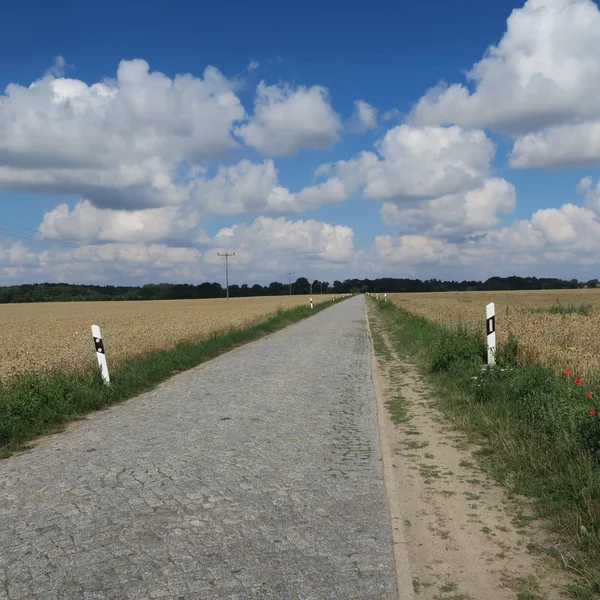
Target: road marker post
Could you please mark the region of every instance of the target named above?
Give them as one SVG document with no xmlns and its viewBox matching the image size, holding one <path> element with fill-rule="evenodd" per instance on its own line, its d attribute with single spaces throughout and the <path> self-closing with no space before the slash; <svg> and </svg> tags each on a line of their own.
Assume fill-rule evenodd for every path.
<svg viewBox="0 0 600 600">
<path fill-rule="evenodd" d="M 311 310 L 314 308 L 313 301 L 312 297 L 310 297 L 310 306 Z"/>
<path fill-rule="evenodd" d="M 496 359 L 496 338 L 495 309 L 495 305 L 493 302 L 486 305 L 486 319 L 487 341 L 487 359 L 488 365 L 492 366 L 495 365 Z"/>
<path fill-rule="evenodd" d="M 108 370 L 107 361 L 105 353 L 101 331 L 99 325 L 93 325 L 91 326 L 99 367 L 100 367 L 101 375 L 105 385 L 110 385 L 110 378 Z"/>
</svg>

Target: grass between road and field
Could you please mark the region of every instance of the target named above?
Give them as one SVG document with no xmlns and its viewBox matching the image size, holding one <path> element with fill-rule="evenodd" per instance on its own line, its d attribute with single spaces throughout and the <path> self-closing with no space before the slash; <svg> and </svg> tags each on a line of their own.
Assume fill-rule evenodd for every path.
<svg viewBox="0 0 600 600">
<path fill-rule="evenodd" d="M 391 302 L 374 302 L 371 313 L 384 329 L 399 356 L 408 356 L 426 376 L 440 409 L 479 446 L 477 454 L 483 466 L 510 493 L 521 494 L 533 499 L 537 516 L 546 518 L 565 545 L 544 549 L 549 554 L 561 558 L 564 565 L 579 576 L 581 584 L 568 589 L 572 598 L 595 598 L 600 592 L 600 466 L 600 416 L 589 411 L 600 412 L 600 399 L 595 394 L 600 379 L 579 381 L 574 373 L 556 377 L 550 368 L 538 363 L 517 366 L 517 343 L 514 339 L 497 348 L 497 366 L 483 369 L 486 358 L 485 337 L 463 328 L 452 329 L 406 312 Z"/>
<path fill-rule="evenodd" d="M 182 341 L 170 349 L 150 352 L 143 356 L 125 363 L 110 372 L 111 386 L 104 385 L 97 369 L 90 369 L 71 373 L 59 372 L 48 374 L 29 373 L 16 377 L 8 385 L 0 386 L 0 458 L 9 456 L 15 452 L 26 449 L 26 443 L 41 435 L 56 432 L 65 424 L 95 410 L 102 409 L 149 390 L 175 374 L 187 370 L 237 347 L 256 340 L 315 314 L 335 303 L 330 301 L 315 305 L 313 310 L 306 306 L 285 310 L 280 309 L 268 318 L 242 329 L 234 329 L 194 341 Z"/>
</svg>

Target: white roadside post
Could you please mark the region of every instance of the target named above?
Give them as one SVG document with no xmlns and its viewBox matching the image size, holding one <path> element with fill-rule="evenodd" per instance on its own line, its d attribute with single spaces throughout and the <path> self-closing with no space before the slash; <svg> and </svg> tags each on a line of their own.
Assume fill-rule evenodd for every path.
<svg viewBox="0 0 600 600">
<path fill-rule="evenodd" d="M 486 318 L 487 340 L 487 351 L 488 365 L 495 365 L 496 340 L 495 313 L 495 305 L 493 302 L 486 305 Z"/>
<path fill-rule="evenodd" d="M 384 301 L 387 302 L 387 293 L 385 293 L 384 296 Z"/>
<path fill-rule="evenodd" d="M 310 299 L 310 305 L 311 311 L 314 307 L 313 304 L 313 300 L 311 296 Z"/>
<path fill-rule="evenodd" d="M 100 367 L 101 375 L 105 385 L 110 385 L 110 380 L 103 342 L 101 331 L 99 325 L 93 325 L 91 326 L 99 367 Z"/>
<path fill-rule="evenodd" d="M 335 297 L 336 296 L 332 295 L 332 301 L 335 301 Z"/>
</svg>

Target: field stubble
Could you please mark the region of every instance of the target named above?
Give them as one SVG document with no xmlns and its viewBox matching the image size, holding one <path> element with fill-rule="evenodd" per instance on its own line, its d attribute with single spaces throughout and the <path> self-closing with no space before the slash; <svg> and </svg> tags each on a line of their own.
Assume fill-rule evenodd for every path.
<svg viewBox="0 0 600 600">
<path fill-rule="evenodd" d="M 169 347 L 182 340 L 195 340 L 234 328 L 244 327 L 257 322 L 274 313 L 279 307 L 286 309 L 309 303 L 309 296 L 278 296 L 223 299 L 148 301 L 9 304 L 0 304 L 0 381 L 6 382 L 16 375 L 27 371 L 48 372 L 55 370 L 70 371 L 97 364 L 91 334 L 91 324 L 98 324 L 102 329 L 109 369 L 146 352 Z M 331 296 L 314 295 L 315 303 L 329 300 Z"/>
<path fill-rule="evenodd" d="M 519 359 L 521 363 L 537 360 L 552 367 L 558 372 L 569 367 L 579 375 L 586 375 L 600 371 L 600 289 L 582 290 L 558 290 L 424 293 L 389 294 L 390 300 L 409 312 L 452 327 L 460 326 L 476 330 L 481 337 L 485 336 L 485 307 L 490 301 L 496 304 L 496 329 L 498 342 L 506 342 L 511 334 L 519 341 Z M 567 310 L 569 306 L 585 308 L 581 312 L 565 310 L 564 314 L 552 314 L 551 309 L 557 306 Z"/>
</svg>

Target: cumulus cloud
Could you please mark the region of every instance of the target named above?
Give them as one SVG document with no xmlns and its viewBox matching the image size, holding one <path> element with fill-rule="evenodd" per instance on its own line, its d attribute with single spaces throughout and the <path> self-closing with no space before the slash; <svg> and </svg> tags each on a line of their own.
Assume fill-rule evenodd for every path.
<svg viewBox="0 0 600 600">
<path fill-rule="evenodd" d="M 557 168 L 600 163 L 600 8 L 591 0 L 528 0 L 522 8 L 513 10 L 507 21 L 507 29 L 498 45 L 489 47 L 485 55 L 467 74 L 468 84 L 437 85 L 418 101 L 409 116 L 409 122 L 418 125 L 458 124 L 464 127 L 489 128 L 513 135 L 516 139 L 509 163 L 516 168 Z"/>
<path fill-rule="evenodd" d="M 266 159 L 261 165 L 245 160 L 230 166 L 221 165 L 213 178 L 195 180 L 191 186 L 191 197 L 208 212 L 223 214 L 258 213 L 297 213 L 316 208 L 324 204 L 340 202 L 347 198 L 343 183 L 338 179 L 334 178 L 321 184 L 304 188 L 299 193 L 293 193 L 278 183 L 277 171 L 272 159 Z"/>
<path fill-rule="evenodd" d="M 0 100 L 0 186 L 13 191 L 81 197 L 81 201 L 72 212 L 61 206 L 45 217 L 45 229 L 52 220 L 54 231 L 77 231 L 79 236 L 96 234 L 96 240 L 120 241 L 131 234 L 133 240 L 154 241 L 160 233 L 169 234 L 186 229 L 178 222 L 199 211 L 221 214 L 298 212 L 346 198 L 342 183 L 334 181 L 293 192 L 278 184 L 276 168 L 271 158 L 255 165 L 247 160 L 218 166 L 216 175 L 208 177 L 208 167 L 241 145 L 232 135 L 236 125 L 246 120 L 246 113 L 234 91 L 236 85 L 211 66 L 206 68 L 202 77 L 178 75 L 173 78 L 151 70 L 144 60 L 121 61 L 115 79 L 92 84 L 59 76 L 67 62 L 57 59 L 51 72 L 28 87 L 9 85 Z M 341 126 L 323 87 L 295 88 L 286 85 L 270 86 L 258 85 L 255 115 L 238 133 L 251 144 L 267 152 L 270 147 L 275 154 L 292 154 L 301 148 L 320 148 L 336 140 Z"/>
<path fill-rule="evenodd" d="M 327 204 L 340 202 L 348 198 L 344 182 L 335 177 L 316 185 L 305 187 L 295 194 L 279 184 L 276 168 L 272 160 L 268 159 L 257 165 L 247 160 L 228 166 L 221 165 L 213 177 L 192 179 L 180 192 L 180 196 L 187 198 L 185 203 L 138 210 L 128 210 L 96 207 L 89 199 L 81 199 L 72 209 L 64 202 L 46 213 L 38 229 L 42 239 L 65 238 L 86 243 L 121 242 L 125 243 L 170 241 L 179 244 L 205 244 L 206 234 L 199 229 L 202 215 L 215 214 L 226 215 L 249 214 L 280 214 L 301 213 Z"/>
<path fill-rule="evenodd" d="M 457 239 L 436 237 L 436 227 L 422 235 L 399 234 L 395 236 L 385 235 L 376 237 L 372 251 L 384 270 L 393 266 L 405 269 L 414 275 L 423 275 L 421 268 L 429 268 L 428 273 L 436 272 L 438 277 L 440 268 L 464 278 L 488 277 L 493 274 L 509 275 L 518 272 L 531 276 L 531 269 L 534 265 L 539 276 L 543 270 L 547 276 L 585 276 L 579 268 L 584 264 L 595 264 L 600 250 L 600 215 L 598 203 L 599 187 L 594 187 L 591 178 L 584 178 L 577 188 L 584 198 L 585 206 L 568 203 L 559 208 L 541 209 L 534 212 L 530 218 L 518 220 L 507 226 L 490 229 L 482 234 L 461 236 Z"/>
<path fill-rule="evenodd" d="M 475 87 L 472 92 L 464 85 L 437 86 L 418 102 L 411 114 L 412 121 L 421 124 L 444 124 L 453 123 L 469 127 L 489 127 L 513 133 L 520 133 L 576 120 L 600 117 L 600 104 L 598 100 L 600 89 L 600 10 L 592 0 L 528 0 L 522 8 L 513 10 L 507 21 L 506 32 L 497 46 L 490 46 L 485 55 L 467 74 L 468 81 Z"/>
<path fill-rule="evenodd" d="M 600 160 L 600 119 L 599 121 L 551 127 L 539 132 L 532 132 L 518 137 L 515 142 L 510 159 L 511 166 L 517 168 L 555 168 L 597 164 Z"/>
<path fill-rule="evenodd" d="M 0 102 L 0 185 L 15 190 L 43 193 L 78 195 L 87 198 L 98 207 L 134 209 L 160 206 L 181 202 L 181 192 L 175 180 L 182 161 L 195 166 L 205 161 L 217 159 L 239 146 L 232 136 L 233 124 L 245 117 L 245 111 L 232 89 L 232 84 L 216 68 L 208 67 L 201 78 L 181 74 L 172 79 L 158 72 L 150 72 L 148 63 L 142 60 L 120 62 L 116 80 L 88 85 L 80 80 L 60 78 L 49 75 L 27 87 L 10 84 Z"/>
<path fill-rule="evenodd" d="M 480 187 L 487 176 L 495 149 L 494 145 L 484 132 L 479 130 L 468 131 L 456 126 L 448 127 L 415 127 L 405 124 L 390 129 L 376 145 L 377 152 L 363 152 L 356 157 L 347 161 L 339 161 L 333 165 L 324 165 L 317 170 L 318 175 L 332 175 L 342 180 L 349 192 L 362 188 L 364 195 L 368 198 L 393 202 L 404 202 L 418 200 L 427 200 Z"/>
<path fill-rule="evenodd" d="M 385 224 L 398 225 L 405 230 L 416 230 L 431 236 L 441 236 L 464 235 L 486 232 L 500 224 L 499 215 L 511 214 L 516 206 L 516 193 L 513 185 L 503 179 L 492 178 L 487 180 L 478 188 L 455 194 L 451 194 L 430 200 L 411 207 L 403 207 L 393 203 L 384 203 L 381 209 L 381 215 Z"/>
<path fill-rule="evenodd" d="M 88 200 L 80 200 L 71 211 L 67 204 L 61 204 L 45 214 L 39 229 L 42 238 L 64 238 L 84 242 L 156 242 L 171 238 L 181 239 L 189 236 L 198 227 L 198 215 L 194 213 L 184 215 L 179 207 L 165 207 L 136 211 L 129 211 L 97 208 Z"/>
<path fill-rule="evenodd" d="M 311 219 L 304 221 L 289 221 L 282 217 L 278 218 L 259 217 L 250 225 L 242 224 L 220 230 L 215 237 L 215 244 L 226 249 L 232 249 L 248 262 L 259 262 L 281 253 L 285 256 L 284 264 L 292 259 L 294 263 L 308 259 L 317 259 L 336 262 L 349 259 L 353 251 L 353 230 L 349 227 L 329 224 Z M 214 251 L 209 256 L 214 258 Z"/>
<path fill-rule="evenodd" d="M 395 237 L 387 235 L 376 236 L 374 243 L 374 248 L 378 258 L 384 261 L 388 265 L 398 263 L 414 267 L 429 264 L 442 265 L 446 262 L 455 259 L 458 249 L 449 243 L 422 235 L 406 235 Z"/>
<path fill-rule="evenodd" d="M 247 145 L 254 147 L 263 154 L 269 156 L 291 156 L 303 149 L 320 149 L 329 147 L 339 140 L 339 135 L 342 128 L 340 119 L 330 104 L 327 90 L 319 85 L 308 88 L 303 86 L 295 87 L 283 84 L 269 86 L 263 81 L 258 85 L 254 111 L 250 122 L 238 128 L 237 133 Z"/>
<path fill-rule="evenodd" d="M 354 232 L 351 228 L 310 219 L 293 221 L 283 218 L 258 217 L 251 223 L 240 223 L 222 229 L 212 237 L 202 232 L 202 240 L 189 240 L 187 245 L 168 245 L 168 235 L 175 241 L 172 228 L 166 227 L 167 233 L 160 231 L 159 212 L 152 228 L 138 236 L 139 220 L 128 222 L 131 213 L 108 215 L 88 203 L 80 203 L 71 212 L 65 204 L 43 223 L 42 231 L 51 239 L 70 234 L 71 248 L 52 246 L 44 250 L 35 249 L 36 243 L 29 247 L 9 236 L 0 239 L 0 270 L 13 279 L 21 277 L 25 280 L 43 276 L 44 280 L 133 282 L 164 281 L 186 281 L 193 282 L 220 278 L 223 268 L 217 252 L 227 251 L 236 253 L 234 269 L 238 278 L 246 279 L 249 273 L 259 272 L 264 279 L 282 278 L 288 268 L 317 272 L 349 264 L 361 254 L 354 250 Z M 89 244 L 82 240 L 85 232 L 89 237 L 104 238 L 104 243 Z M 136 241 L 150 239 L 150 231 L 160 242 Z M 139 219 L 148 219 L 143 210 Z M 168 220 L 173 217 L 166 213 L 163 219 Z M 94 217 L 99 223 L 96 227 L 93 223 Z"/>
<path fill-rule="evenodd" d="M 353 132 L 360 133 L 376 128 L 378 119 L 378 110 L 368 103 L 362 100 L 359 100 L 354 102 L 354 112 L 348 123 L 348 129 Z"/>
</svg>

